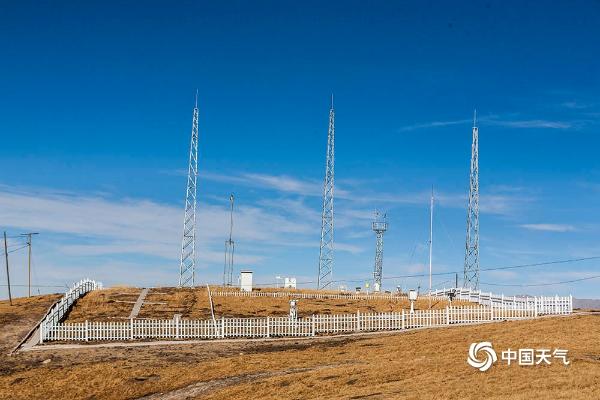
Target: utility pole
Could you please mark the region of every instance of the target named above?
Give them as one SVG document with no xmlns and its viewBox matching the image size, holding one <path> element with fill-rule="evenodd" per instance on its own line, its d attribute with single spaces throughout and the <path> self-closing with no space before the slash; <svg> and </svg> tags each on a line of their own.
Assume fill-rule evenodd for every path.
<svg viewBox="0 0 600 400">
<path fill-rule="evenodd" d="M 8 259 L 7 238 L 6 231 L 4 231 L 4 241 L 5 257 L 6 265 L 7 283 L 9 299 L 10 304 L 12 307 L 11 283 L 10 285 L 9 263 Z"/>
<path fill-rule="evenodd" d="M 479 201 L 478 156 L 478 130 L 475 111 L 472 132 L 472 150 L 470 170 L 470 185 L 468 203 L 467 227 L 464 268 L 464 287 L 474 289 L 478 289 L 479 285 Z"/>
<path fill-rule="evenodd" d="M 180 262 L 179 287 L 189 286 L 192 287 L 195 285 L 195 266 L 196 262 L 195 251 L 196 227 L 196 202 L 197 188 L 198 162 L 198 111 L 197 100 L 198 94 L 196 91 L 196 99 L 193 111 L 193 118 L 189 159 L 185 206 Z"/>
<path fill-rule="evenodd" d="M 433 231 L 433 215 L 434 199 L 434 195 L 433 186 L 432 186 L 430 202 L 430 225 L 429 248 L 429 308 L 431 308 L 431 303 L 432 281 L 432 253 Z"/>
<path fill-rule="evenodd" d="M 28 297 L 31 297 L 31 265 L 32 243 L 32 235 L 36 235 L 40 233 L 35 232 L 31 232 L 29 233 L 21 234 L 21 236 L 25 236 L 27 238 L 27 242 L 26 243 L 28 247 Z"/>
<path fill-rule="evenodd" d="M 234 198 L 233 192 L 230 196 L 230 226 L 229 239 L 225 243 L 225 261 L 223 279 L 223 286 L 232 286 L 233 262 L 234 250 L 235 244 L 232 238 L 233 220 Z"/>
<path fill-rule="evenodd" d="M 334 239 L 333 235 L 334 225 L 334 212 L 333 208 L 334 192 L 334 149 L 335 127 L 335 115 L 332 96 L 329 114 L 328 137 L 326 159 L 326 167 L 323 191 L 322 224 L 320 245 L 319 264 L 319 268 L 317 280 L 317 289 L 326 289 L 332 284 L 332 280 L 334 257 Z"/>
</svg>

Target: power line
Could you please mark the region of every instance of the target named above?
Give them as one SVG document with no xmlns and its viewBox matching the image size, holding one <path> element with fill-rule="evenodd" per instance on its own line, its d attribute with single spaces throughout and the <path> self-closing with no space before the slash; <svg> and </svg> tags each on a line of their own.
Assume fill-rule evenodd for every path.
<svg viewBox="0 0 600 400">
<path fill-rule="evenodd" d="M 501 284 L 487 283 L 481 282 L 481 284 L 492 286 L 500 286 L 523 287 L 530 287 L 547 286 L 551 286 L 555 285 L 572 283 L 600 278 L 600 275 L 597 275 L 588 277 L 564 281 L 548 283 L 538 284 Z"/>
<path fill-rule="evenodd" d="M 28 244 L 24 245 L 22 245 L 22 246 L 12 250 L 8 251 L 7 254 L 9 254 L 15 252 L 24 248 L 28 247 Z M 3 255 L 5 255 L 4 251 L 2 254 Z"/>
<path fill-rule="evenodd" d="M 584 257 L 561 260 L 556 260 L 544 262 L 495 267 L 479 269 L 481 271 L 489 271 L 513 269 L 527 268 L 540 266 L 564 264 L 568 263 L 600 259 L 600 256 L 592 256 L 588 257 Z M 429 274 L 409 274 L 405 275 L 389 276 L 382 277 L 382 280 L 425 277 Z M 362 282 L 371 278 L 355 278 L 353 279 L 340 279 L 331 281 L 332 283 L 351 282 Z M 453 275 L 457 273 L 461 273 L 464 271 L 450 271 L 444 272 L 432 273 L 432 276 Z M 316 282 L 314 281 L 306 281 L 302 282 L 298 282 L 297 284 L 311 284 Z M 270 283 L 262 283 L 257 285 L 269 286 L 267 285 L 275 285 L 277 284 L 272 282 Z"/>
<path fill-rule="evenodd" d="M 67 285 L 31 285 L 31 287 L 50 288 L 69 288 L 69 286 Z M 11 284 L 11 287 L 27 287 L 30 285 L 24 284 Z M 0 284 L 0 286 L 4 287 L 9 286 L 6 284 Z"/>
</svg>

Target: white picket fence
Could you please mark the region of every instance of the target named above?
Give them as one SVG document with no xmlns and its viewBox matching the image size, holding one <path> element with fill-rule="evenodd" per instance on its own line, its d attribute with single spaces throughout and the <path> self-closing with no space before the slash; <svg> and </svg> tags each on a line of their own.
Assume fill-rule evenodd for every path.
<svg viewBox="0 0 600 400">
<path fill-rule="evenodd" d="M 75 301 L 82 296 L 92 290 L 102 289 L 102 283 L 87 279 L 83 279 L 72 286 L 59 301 L 49 311 L 45 317 L 40 323 L 40 342 L 45 339 L 44 333 L 47 332 L 52 331 L 53 327 L 57 327 Z"/>
<path fill-rule="evenodd" d="M 254 291 L 250 292 L 234 291 L 213 291 L 212 296 L 215 297 L 262 297 L 285 298 L 310 299 L 323 299 L 346 300 L 408 300 L 408 294 L 388 293 L 359 294 L 343 293 L 336 294 L 332 293 L 303 293 L 284 291 L 272 292 Z M 437 296 L 437 300 L 446 300 L 446 297 L 442 296 Z"/>
<path fill-rule="evenodd" d="M 450 307 L 437 310 L 418 310 L 413 313 L 405 312 L 382 313 L 322 315 L 293 319 L 286 317 L 240 318 L 222 318 L 214 320 L 187 320 L 183 319 L 157 320 L 132 319 L 128 321 L 67 323 L 43 326 L 42 341 L 69 341 L 159 339 L 199 339 L 244 338 L 297 337 L 340 333 L 401 330 L 440 326 L 479 323 L 502 320 L 528 319 L 537 317 L 536 309 L 503 309 L 478 306 Z"/>
<path fill-rule="evenodd" d="M 431 296 L 442 296 L 446 297 L 451 296 L 456 300 L 473 302 L 490 307 L 511 310 L 523 310 L 534 309 L 538 315 L 563 314 L 569 314 L 573 312 L 572 299 L 572 295 L 566 296 L 511 296 L 497 295 L 490 292 L 484 292 L 467 288 L 451 288 L 433 291 Z"/>
</svg>

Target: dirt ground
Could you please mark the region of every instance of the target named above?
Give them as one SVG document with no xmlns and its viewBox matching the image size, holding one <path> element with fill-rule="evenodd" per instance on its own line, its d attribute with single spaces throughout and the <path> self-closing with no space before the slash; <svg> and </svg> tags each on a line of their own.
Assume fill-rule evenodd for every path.
<svg viewBox="0 0 600 400">
<path fill-rule="evenodd" d="M 137 318 L 160 319 L 171 319 L 176 314 L 181 314 L 183 318 L 194 319 L 211 319 L 210 304 L 207 289 L 203 287 L 195 288 L 164 288 L 151 288 Z M 141 290 L 137 288 L 111 288 L 90 292 L 77 301 L 66 322 L 104 321 L 127 319 Z M 362 299 L 358 300 L 344 299 L 298 299 L 299 316 L 309 316 L 314 314 L 354 313 L 358 311 L 362 313 L 377 312 L 393 312 L 410 309 L 410 302 L 405 298 L 397 299 Z M 289 297 L 227 297 L 214 295 L 220 288 L 212 288 L 215 317 L 251 317 L 284 316 L 289 314 Z M 421 299 L 416 302 L 416 309 L 429 309 L 429 300 Z M 444 308 L 448 305 L 447 301 L 433 300 L 432 308 Z M 467 305 L 463 301 L 454 305 Z M 262 291 L 275 291 L 275 289 L 268 289 Z M 227 291 L 235 291 L 231 287 Z M 303 293 L 312 292 L 303 290 Z"/>
<path fill-rule="evenodd" d="M 12 307 L 8 301 L 0 301 L 0 354 L 8 353 L 31 329 L 45 314 L 48 309 L 62 296 L 55 293 L 55 295 L 34 296 L 30 298 L 21 298 L 13 299 L 13 303 Z"/>
<path fill-rule="evenodd" d="M 189 344 L 100 348 L 64 349 L 50 348 L 7 356 L 3 353 L 0 360 L 0 399 L 135 399 L 140 397 L 167 399 L 193 398 L 202 399 L 298 399 L 313 398 L 336 399 L 441 399 L 600 399 L 600 315 L 596 314 L 443 328 L 388 334 L 294 340 L 207 342 Z M 500 360 L 488 372 L 481 372 L 467 365 L 466 361 L 469 344 L 489 340 L 497 351 L 522 348 L 566 348 L 571 365 L 567 366 L 556 360 L 549 366 L 528 366 L 508 365 Z M 26 325 L 23 314 L 15 308 L 7 310 L 0 302 L 2 321 L 10 321 L 11 325 Z M 13 347 L 12 339 L 2 336 L 2 348 Z"/>
</svg>

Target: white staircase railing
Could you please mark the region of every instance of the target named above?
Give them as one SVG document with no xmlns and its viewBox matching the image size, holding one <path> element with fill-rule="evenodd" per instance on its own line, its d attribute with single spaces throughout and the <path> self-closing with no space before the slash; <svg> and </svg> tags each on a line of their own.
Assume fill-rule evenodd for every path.
<svg viewBox="0 0 600 400">
<path fill-rule="evenodd" d="M 83 279 L 72 286 L 55 306 L 51 308 L 47 315 L 40 324 L 40 344 L 49 337 L 70 309 L 73 303 L 79 298 L 90 291 L 100 289 L 102 288 L 102 283 L 87 279 Z"/>
</svg>

